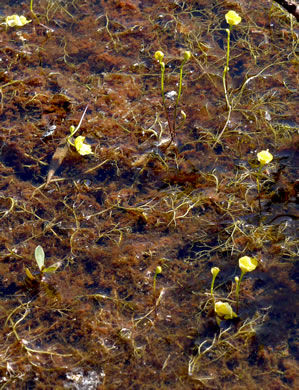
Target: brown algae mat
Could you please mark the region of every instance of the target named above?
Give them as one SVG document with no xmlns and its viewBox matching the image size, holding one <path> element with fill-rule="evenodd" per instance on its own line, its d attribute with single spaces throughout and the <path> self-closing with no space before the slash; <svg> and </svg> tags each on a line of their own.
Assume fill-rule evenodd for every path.
<svg viewBox="0 0 299 390">
<path fill-rule="evenodd" d="M 105 0 L 27 0 L 1 2 L 0 97 L 0 389 L 132 389 L 136 390 L 173 389 L 295 389 L 299 387 L 297 378 L 298 338 L 296 333 L 298 228 L 298 97 L 298 22 L 274 2 L 223 1 Z"/>
</svg>

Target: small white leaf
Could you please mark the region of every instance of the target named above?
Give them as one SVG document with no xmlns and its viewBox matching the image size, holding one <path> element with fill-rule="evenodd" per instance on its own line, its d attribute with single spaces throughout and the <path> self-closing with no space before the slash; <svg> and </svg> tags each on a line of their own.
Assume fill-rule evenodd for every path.
<svg viewBox="0 0 299 390">
<path fill-rule="evenodd" d="M 35 258 L 40 271 L 44 268 L 44 262 L 45 256 L 43 248 L 39 245 L 35 248 Z"/>
</svg>

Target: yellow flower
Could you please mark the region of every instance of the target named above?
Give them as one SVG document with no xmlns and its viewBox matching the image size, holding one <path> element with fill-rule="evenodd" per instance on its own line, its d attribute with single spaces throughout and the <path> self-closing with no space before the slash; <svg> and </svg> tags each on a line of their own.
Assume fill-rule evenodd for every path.
<svg viewBox="0 0 299 390">
<path fill-rule="evenodd" d="M 229 303 L 219 301 L 215 303 L 214 310 L 218 317 L 226 319 L 231 319 L 238 316 L 237 315 L 237 314 L 233 312 L 233 310 Z"/>
<path fill-rule="evenodd" d="M 74 141 L 74 145 L 77 151 L 80 155 L 85 156 L 83 155 L 93 154 L 92 150 L 90 145 L 84 144 L 85 137 L 83 136 L 77 136 Z"/>
<path fill-rule="evenodd" d="M 191 52 L 189 51 L 185 51 L 184 54 L 184 60 L 187 61 L 191 58 Z"/>
<path fill-rule="evenodd" d="M 155 59 L 160 63 L 162 62 L 164 57 L 164 53 L 161 51 L 156 51 L 154 55 Z"/>
<path fill-rule="evenodd" d="M 220 271 L 221 270 L 217 267 L 212 267 L 211 270 L 211 272 L 214 278 L 217 276 Z"/>
<path fill-rule="evenodd" d="M 15 15 L 8 16 L 6 17 L 5 22 L 8 27 L 21 27 L 31 22 L 31 20 L 27 20 L 25 16 L 21 16 L 14 14 Z"/>
<path fill-rule="evenodd" d="M 259 161 L 261 165 L 263 165 L 267 164 L 271 162 L 273 158 L 273 155 L 268 150 L 264 150 L 258 153 L 257 154 L 258 161 Z"/>
<path fill-rule="evenodd" d="M 225 17 L 226 21 L 230 26 L 239 24 L 240 23 L 242 19 L 235 11 L 231 10 L 230 11 L 226 13 Z"/>
<path fill-rule="evenodd" d="M 239 266 L 243 274 L 255 270 L 258 264 L 257 260 L 248 256 L 244 256 L 239 259 Z"/>
</svg>

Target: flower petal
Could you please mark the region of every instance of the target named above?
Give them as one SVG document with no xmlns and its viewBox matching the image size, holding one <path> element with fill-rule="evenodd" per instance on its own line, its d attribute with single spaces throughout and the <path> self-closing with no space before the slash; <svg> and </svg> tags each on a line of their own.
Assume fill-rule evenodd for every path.
<svg viewBox="0 0 299 390">
<path fill-rule="evenodd" d="M 83 136 L 77 136 L 74 141 L 74 145 L 77 151 L 80 155 L 85 156 L 83 155 L 93 154 L 92 149 L 91 151 L 91 146 L 84 143 L 85 137 Z"/>
<path fill-rule="evenodd" d="M 232 26 L 232 25 L 236 25 L 240 23 L 242 19 L 235 11 L 231 10 L 230 11 L 226 13 L 225 18 L 228 24 Z"/>
</svg>

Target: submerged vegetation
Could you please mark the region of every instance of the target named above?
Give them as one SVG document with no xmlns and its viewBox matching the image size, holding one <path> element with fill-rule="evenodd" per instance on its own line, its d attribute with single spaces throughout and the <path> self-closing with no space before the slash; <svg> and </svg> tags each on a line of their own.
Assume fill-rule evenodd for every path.
<svg viewBox="0 0 299 390">
<path fill-rule="evenodd" d="M 0 220 L 0 389 L 76 388 L 85 389 L 241 389 L 296 389 L 296 263 L 298 255 L 297 221 L 298 217 L 298 113 L 296 100 L 298 91 L 298 31 L 294 17 L 270 2 L 186 1 L 92 1 L 29 0 L 0 7 L 3 20 L 0 62 Z"/>
</svg>

